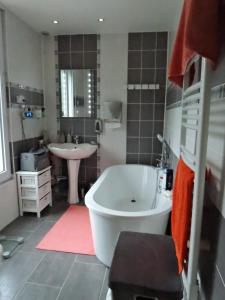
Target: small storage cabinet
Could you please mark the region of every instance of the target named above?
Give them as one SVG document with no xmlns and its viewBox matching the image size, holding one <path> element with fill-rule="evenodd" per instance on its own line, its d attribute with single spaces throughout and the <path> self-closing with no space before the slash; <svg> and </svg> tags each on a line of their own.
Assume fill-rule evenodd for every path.
<svg viewBox="0 0 225 300">
<path fill-rule="evenodd" d="M 38 172 L 20 171 L 16 172 L 17 176 L 17 181 L 19 200 L 19 204 L 20 214 L 22 217 L 24 212 L 32 212 L 37 213 L 38 218 L 40 218 L 40 214 L 43 209 L 48 205 L 52 206 L 51 178 L 51 166 L 48 167 Z"/>
</svg>

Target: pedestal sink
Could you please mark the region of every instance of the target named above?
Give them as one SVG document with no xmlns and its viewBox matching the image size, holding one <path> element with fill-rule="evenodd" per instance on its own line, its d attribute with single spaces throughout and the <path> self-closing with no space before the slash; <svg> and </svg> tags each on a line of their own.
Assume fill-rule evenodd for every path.
<svg viewBox="0 0 225 300">
<path fill-rule="evenodd" d="M 97 145 L 94 145 L 86 143 L 81 144 L 65 143 L 52 143 L 48 145 L 48 150 L 56 156 L 67 160 L 68 171 L 69 183 L 69 189 L 68 202 L 71 204 L 77 203 L 79 202 L 78 191 L 78 177 L 80 162 L 81 159 L 87 158 L 93 154 L 97 149 Z"/>
</svg>

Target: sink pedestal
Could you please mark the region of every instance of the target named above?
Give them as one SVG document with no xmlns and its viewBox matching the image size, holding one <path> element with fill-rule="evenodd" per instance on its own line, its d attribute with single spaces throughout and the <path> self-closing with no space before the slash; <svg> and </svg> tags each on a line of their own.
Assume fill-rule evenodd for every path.
<svg viewBox="0 0 225 300">
<path fill-rule="evenodd" d="M 68 172 L 69 182 L 69 186 L 68 201 L 70 204 L 74 204 L 79 202 L 78 189 L 78 177 L 80 162 L 80 160 L 67 160 Z"/>
</svg>

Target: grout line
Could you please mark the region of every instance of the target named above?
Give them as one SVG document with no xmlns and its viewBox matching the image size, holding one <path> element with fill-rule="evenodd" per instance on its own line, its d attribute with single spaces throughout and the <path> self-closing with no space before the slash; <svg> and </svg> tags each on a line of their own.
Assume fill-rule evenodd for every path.
<svg viewBox="0 0 225 300">
<path fill-rule="evenodd" d="M 152 143 L 152 152 L 153 154 L 154 148 L 154 137 L 155 127 L 155 123 L 157 120 L 155 119 L 156 105 L 156 98 L 155 100 L 156 96 L 156 92 L 154 89 L 154 94 L 153 92 L 154 98 L 153 112 L 153 116 L 152 133 L 152 138 L 153 136 Z M 155 67 L 154 74 L 154 82 L 156 82 L 156 78 L 157 70 L 156 66 L 157 64 L 157 49 L 158 51 L 157 47 L 158 41 L 157 37 L 157 33 L 156 31 L 156 36 L 154 58 L 154 63 Z M 154 157 L 152 154 L 151 158 L 151 166 L 153 163 Z"/>
<path fill-rule="evenodd" d="M 41 287 L 45 287 L 54 288 L 59 290 L 61 288 L 59 286 L 55 286 L 41 283 L 31 282 L 27 281 L 26 284 L 40 286 Z"/>
<path fill-rule="evenodd" d="M 223 278 L 220 272 L 218 265 L 216 263 L 216 268 L 220 278 L 225 289 L 225 283 Z"/>
<path fill-rule="evenodd" d="M 105 271 L 102 283 L 101 290 L 100 288 L 99 300 L 101 299 L 102 294 L 104 287 L 104 285 L 106 277 L 107 272 L 107 268 L 105 268 Z"/>
<path fill-rule="evenodd" d="M 32 275 L 37 269 L 45 257 L 47 255 L 45 254 L 40 260 L 38 264 L 36 266 L 30 273 L 25 280 L 22 286 L 18 290 L 13 298 L 14 299 L 16 299 L 17 296 L 20 292 L 21 291 L 23 290 L 25 285 L 28 281 L 29 279 Z M 30 256 L 32 255 L 30 254 L 34 254 L 33 252 L 29 252 Z"/>
<path fill-rule="evenodd" d="M 56 300 L 58 300 L 63 288 L 65 285 L 65 284 L 71 273 L 71 271 L 77 260 L 78 255 L 76 255 L 72 264 L 71 265 L 71 266 L 67 274 L 67 276 L 66 276 L 62 285 L 56 298 Z"/>
<path fill-rule="evenodd" d="M 139 102 L 139 131 L 138 148 L 138 165 L 140 162 L 140 153 L 141 145 L 141 141 L 140 136 L 141 138 L 141 114 L 142 98 L 142 92 L 140 89 Z M 142 84 L 142 76 L 143 60 L 143 52 L 141 51 L 141 60 L 140 77 L 140 84 Z M 141 50 L 143 49 L 143 33 L 141 33 Z"/>
<path fill-rule="evenodd" d="M 79 264 L 92 265 L 96 265 L 105 266 L 103 264 L 99 262 L 100 263 L 91 262 L 93 263 L 81 261 L 77 260 L 76 263 Z"/>
</svg>

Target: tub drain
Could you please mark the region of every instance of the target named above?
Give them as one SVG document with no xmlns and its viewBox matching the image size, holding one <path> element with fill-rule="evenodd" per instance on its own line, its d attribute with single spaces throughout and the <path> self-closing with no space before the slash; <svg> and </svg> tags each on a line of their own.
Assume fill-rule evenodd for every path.
<svg viewBox="0 0 225 300">
<path fill-rule="evenodd" d="M 132 199 L 131 202 L 134 203 L 137 201 L 134 199 Z"/>
</svg>

